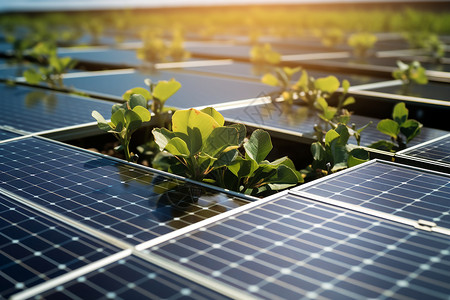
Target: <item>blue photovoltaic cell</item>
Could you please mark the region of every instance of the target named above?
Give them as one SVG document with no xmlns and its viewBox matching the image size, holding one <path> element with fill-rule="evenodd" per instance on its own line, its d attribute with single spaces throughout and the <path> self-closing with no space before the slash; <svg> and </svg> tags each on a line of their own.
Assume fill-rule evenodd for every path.
<svg viewBox="0 0 450 300">
<path fill-rule="evenodd" d="M 311 110 L 307 106 L 293 105 L 285 105 L 282 103 L 270 103 L 254 105 L 255 104 L 250 102 L 248 106 L 224 110 L 220 113 L 228 120 L 235 122 L 249 123 L 272 128 L 276 131 L 277 129 L 288 130 L 302 134 L 307 137 L 312 137 L 314 134 L 314 124 L 325 124 L 320 119 L 315 112 L 311 114 Z M 376 127 L 379 119 L 356 115 L 352 115 L 349 124 L 355 123 L 356 128 L 360 128 L 371 122 L 373 122 L 361 133 L 361 146 L 367 146 L 380 140 L 389 140 L 389 136 L 381 133 Z M 435 138 L 446 135 L 447 131 L 423 127 L 421 130 L 421 134 L 414 138 L 409 144 L 411 146 L 416 145 Z M 351 137 L 348 143 L 357 144 L 355 138 Z"/>
<path fill-rule="evenodd" d="M 364 166 L 349 170 L 336 176 L 328 177 L 323 180 L 304 187 L 296 188 L 299 190 L 324 197 L 349 203 L 403 217 L 415 220 L 423 219 L 434 222 L 443 227 L 450 228 L 450 179 L 448 175 L 432 173 L 427 171 L 421 171 L 397 164 L 393 164 L 377 161 Z"/>
<path fill-rule="evenodd" d="M 155 265 L 134 256 L 130 256 L 91 273 L 81 276 L 74 280 L 38 295 L 37 299 L 99 299 L 105 297 L 111 299 L 169 299 L 173 300 L 178 299 L 229 299 L 222 295 Z"/>
<path fill-rule="evenodd" d="M 245 204 L 245 200 L 167 176 L 94 154 L 89 153 L 37 138 L 29 138 L 0 145 L 0 187 L 55 211 L 129 243 L 138 244 L 156 237 Z"/>
<path fill-rule="evenodd" d="M 16 129 L 28 132 L 36 132 L 93 122 L 96 120 L 91 117 L 92 110 L 96 110 L 105 116 L 110 115 L 112 103 L 67 94 L 51 92 L 43 89 L 35 89 L 23 86 L 7 86 L 0 83 L 0 92 L 2 96 L 0 100 L 2 108 L 2 116 L 0 120 L 0 125 L 10 126 Z"/>
<path fill-rule="evenodd" d="M 31 209 L 19 203 L 0 194 L 0 298 L 6 298 L 13 294 L 86 265 L 90 263 L 106 257 L 119 251 L 120 249 L 98 240 L 93 237 Z"/>
<path fill-rule="evenodd" d="M 66 78 L 65 83 L 87 93 L 95 95 L 103 95 L 111 97 L 120 98 L 125 91 L 138 86 L 145 87 L 144 80 L 149 78 L 154 82 L 162 80 L 169 80 L 173 78 L 180 82 L 182 86 L 179 91 L 169 98 L 165 105 L 174 107 L 183 108 L 212 105 L 225 102 L 247 99 L 263 96 L 276 89 L 258 82 L 244 81 L 233 79 L 220 78 L 211 76 L 202 76 L 198 75 L 172 71 L 159 71 L 147 74 L 136 71 L 131 71 L 128 73 L 111 71 L 110 74 L 105 73 L 100 76 L 92 76 L 72 78 Z"/>
<path fill-rule="evenodd" d="M 415 158 L 419 158 L 429 160 L 433 162 L 439 162 L 447 164 L 450 164 L 450 135 L 446 137 L 427 144 L 422 146 L 419 146 L 413 149 L 407 150 L 402 152 L 402 154 Z"/>
<path fill-rule="evenodd" d="M 13 138 L 20 136 L 21 135 L 5 130 L 4 130 L 0 128 L 0 141 L 1 141 Z"/>
<path fill-rule="evenodd" d="M 411 227 L 288 195 L 270 201 L 153 247 L 148 250 L 189 268 L 265 299 L 283 298 L 288 299 L 350 299 L 387 298 L 446 299 L 450 293 L 450 240 L 444 235 L 417 230 Z"/>
</svg>

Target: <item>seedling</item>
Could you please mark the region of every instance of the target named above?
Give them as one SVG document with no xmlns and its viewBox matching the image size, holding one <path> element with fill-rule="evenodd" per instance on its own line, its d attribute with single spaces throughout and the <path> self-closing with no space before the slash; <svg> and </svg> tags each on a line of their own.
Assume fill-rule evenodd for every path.
<svg viewBox="0 0 450 300">
<path fill-rule="evenodd" d="M 338 124 L 335 129 L 330 129 L 322 140 L 316 142 L 311 145 L 311 150 L 313 157 L 313 163 L 305 169 L 301 171 L 307 181 L 336 172 L 346 168 L 354 166 L 369 160 L 369 153 L 361 148 L 356 148 L 348 145 L 348 141 L 351 135 L 348 126 L 344 124 Z"/>
<path fill-rule="evenodd" d="M 271 163 L 265 160 L 272 147 L 268 133 L 262 130 L 256 130 L 252 135 L 249 140 L 243 143 L 246 133 L 245 125 L 239 124 L 224 126 L 224 117 L 219 113 L 210 107 L 202 110 L 190 109 L 175 112 L 172 119 L 173 132 L 161 127 L 153 130 L 155 141 L 159 146 L 161 151 L 155 158 L 152 166 L 200 181 L 211 183 L 222 187 L 249 194 L 257 194 L 286 188 L 295 185 L 303 179 L 295 169 L 292 162 L 286 158 L 279 159 Z M 243 144 L 245 151 L 245 156 L 241 155 L 238 149 Z"/>
<path fill-rule="evenodd" d="M 141 126 L 143 122 L 149 122 L 152 116 L 146 107 L 147 101 L 142 95 L 134 94 L 130 96 L 128 101 L 122 104 L 116 104 L 112 106 L 111 119 L 108 123 L 101 114 L 96 111 L 92 111 L 92 116 L 98 121 L 98 127 L 102 130 L 113 134 L 120 143 L 120 147 L 115 150 L 123 150 L 127 161 L 132 162 L 134 159 L 134 155 L 130 152 L 129 147 L 132 134 Z"/>
<path fill-rule="evenodd" d="M 273 50 L 270 44 L 266 44 L 262 45 L 254 45 L 250 51 L 250 59 L 253 63 L 265 65 L 266 64 L 271 65 L 275 65 L 281 62 L 281 56 L 277 51 Z"/>
<path fill-rule="evenodd" d="M 406 64 L 400 61 L 397 61 L 398 68 L 394 70 L 392 74 L 393 78 L 398 79 L 402 81 L 402 94 L 408 94 L 412 85 L 417 84 L 423 85 L 428 83 L 428 79 L 426 74 L 426 70 L 421 66 L 420 62 L 416 61 L 411 62 L 410 64 Z"/>
<path fill-rule="evenodd" d="M 143 47 L 137 50 L 137 57 L 140 59 L 152 64 L 164 61 L 167 55 L 168 50 L 166 45 L 161 37 L 160 38 L 161 33 L 155 30 L 147 30 L 142 33 Z"/>
<path fill-rule="evenodd" d="M 340 29 L 336 27 L 328 29 L 326 29 L 319 33 L 319 37 L 321 38 L 322 45 L 329 48 L 333 48 L 342 43 L 344 39 L 344 32 Z"/>
<path fill-rule="evenodd" d="M 442 59 L 445 55 L 445 44 L 441 41 L 437 35 L 433 34 L 428 37 L 428 38 L 425 45 L 425 48 L 428 53 L 428 54 L 435 64 L 436 63 L 440 63 Z"/>
<path fill-rule="evenodd" d="M 363 61 L 366 57 L 367 58 L 369 50 L 373 48 L 377 40 L 377 38 L 374 34 L 368 33 L 353 33 L 348 39 L 348 45 L 353 48 L 354 55 L 359 59 Z"/>
<path fill-rule="evenodd" d="M 177 28 L 173 30 L 173 36 L 171 44 L 168 47 L 168 54 L 172 59 L 174 61 L 184 61 L 190 58 L 191 55 L 190 52 L 186 51 L 184 47 L 184 40 L 183 35 L 181 29 Z"/>
<path fill-rule="evenodd" d="M 391 138 L 391 142 L 382 140 L 371 144 L 369 147 L 393 152 L 405 149 L 410 141 L 419 134 L 423 125 L 419 122 L 413 119 L 408 119 L 409 112 L 404 103 L 402 102 L 395 105 L 392 115 L 392 119 L 382 119 L 377 125 L 377 129 L 382 133 L 387 135 Z"/>
<path fill-rule="evenodd" d="M 62 75 L 74 67 L 78 63 L 70 57 L 58 57 L 55 44 L 40 42 L 30 51 L 30 56 L 34 58 L 42 66 L 27 69 L 23 74 L 27 82 L 31 84 L 37 84 L 44 81 L 52 87 L 63 87 L 63 82 Z"/>
</svg>

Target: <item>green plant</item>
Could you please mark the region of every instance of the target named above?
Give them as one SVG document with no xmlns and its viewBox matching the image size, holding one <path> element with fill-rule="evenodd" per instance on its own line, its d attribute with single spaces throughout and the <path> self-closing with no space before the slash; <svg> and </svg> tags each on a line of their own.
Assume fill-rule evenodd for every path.
<svg viewBox="0 0 450 300">
<path fill-rule="evenodd" d="M 330 129 L 322 139 L 316 142 L 311 145 L 311 150 L 313 157 L 313 163 L 301 171 L 307 181 L 336 172 L 346 168 L 354 166 L 369 160 L 369 153 L 365 150 L 361 148 L 348 145 L 348 141 L 351 135 L 351 132 L 346 124 L 338 124 L 334 129 Z"/>
<path fill-rule="evenodd" d="M 249 194 L 259 194 L 281 189 L 295 185 L 303 179 L 295 169 L 292 162 L 286 158 L 279 159 L 271 163 L 265 160 L 272 147 L 269 134 L 261 130 L 256 130 L 247 142 L 243 142 L 246 135 L 245 125 L 239 124 L 224 126 L 224 117 L 212 108 L 208 107 L 202 110 L 191 109 L 176 111 L 172 119 L 172 131 L 162 128 L 157 128 L 153 130 L 155 141 L 159 146 L 161 151 L 155 158 L 152 166 L 191 178 L 198 181 L 204 181 L 222 187 Z M 238 151 L 242 144 L 245 151 L 245 156 Z"/>
<path fill-rule="evenodd" d="M 348 41 L 348 45 L 353 48 L 353 51 L 356 57 L 363 60 L 364 59 L 368 56 L 368 51 L 373 48 L 377 40 L 377 38 L 374 34 L 365 32 L 360 32 L 362 33 L 355 33 L 349 36 Z"/>
<path fill-rule="evenodd" d="M 428 38 L 425 44 L 425 48 L 428 54 L 435 63 L 440 63 L 442 58 L 445 56 L 445 43 L 442 42 L 437 35 L 433 34 L 431 34 Z"/>
<path fill-rule="evenodd" d="M 338 45 L 343 42 L 344 38 L 344 33 L 340 28 L 335 27 L 326 29 L 319 33 L 319 37 L 321 38 L 321 42 L 325 47 L 332 48 L 336 47 Z"/>
<path fill-rule="evenodd" d="M 189 59 L 191 55 L 184 47 L 184 40 L 182 32 L 180 28 L 176 28 L 173 32 L 173 36 L 172 41 L 168 47 L 168 54 L 172 59 L 174 61 L 183 61 Z"/>
<path fill-rule="evenodd" d="M 108 123 L 101 114 L 96 111 L 92 111 L 92 115 L 97 121 L 98 127 L 102 130 L 113 134 L 121 144 L 117 150 L 123 150 L 125 155 L 126 160 L 132 162 L 134 154 L 130 153 L 129 147 L 132 134 L 141 126 L 143 122 L 149 122 L 152 116 L 146 107 L 147 101 L 142 95 L 134 94 L 130 96 L 129 100 L 122 104 L 117 104 L 113 105 L 111 113 L 111 119 Z"/>
<path fill-rule="evenodd" d="M 411 62 L 410 64 L 406 64 L 401 61 L 397 61 L 398 68 L 393 71 L 392 75 L 394 79 L 398 79 L 402 81 L 402 94 L 408 94 L 411 86 L 414 84 L 418 84 L 423 85 L 428 83 L 428 79 L 426 74 L 426 70 L 421 66 L 420 62 L 416 61 Z"/>
<path fill-rule="evenodd" d="M 149 63 L 155 63 L 164 61 L 167 55 L 168 50 L 166 45 L 161 37 L 161 33 L 156 30 L 147 30 L 143 32 L 142 31 L 143 47 L 137 50 L 137 57 L 140 59 L 145 61 Z"/>
<path fill-rule="evenodd" d="M 419 134 L 423 125 L 419 122 L 413 119 L 408 119 L 409 113 L 408 109 L 406 107 L 405 103 L 401 102 L 396 104 L 393 110 L 392 119 L 382 119 L 377 125 L 377 129 L 382 133 L 387 135 L 391 138 L 391 142 L 382 140 L 371 144 L 369 147 L 393 152 L 405 149 L 410 141 Z"/>
<path fill-rule="evenodd" d="M 270 44 L 265 44 L 263 45 L 256 45 L 251 48 L 250 53 L 250 59 L 253 63 L 258 64 L 264 64 L 275 65 L 281 62 L 281 56 L 277 51 L 273 50 Z"/>
<path fill-rule="evenodd" d="M 37 68 L 30 68 L 24 71 L 23 75 L 26 81 L 31 84 L 37 84 L 41 82 L 46 82 L 52 87 L 63 87 L 63 82 L 62 75 L 74 67 L 78 63 L 70 57 L 59 57 L 57 54 L 56 46 L 51 43 L 40 42 L 32 48 L 29 55 L 40 64 Z"/>
</svg>

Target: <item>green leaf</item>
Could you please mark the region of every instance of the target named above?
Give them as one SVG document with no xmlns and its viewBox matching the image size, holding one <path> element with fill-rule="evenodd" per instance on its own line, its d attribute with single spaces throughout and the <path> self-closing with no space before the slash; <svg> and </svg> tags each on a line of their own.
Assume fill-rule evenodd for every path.
<svg viewBox="0 0 450 300">
<path fill-rule="evenodd" d="M 340 137 L 339 133 L 338 133 L 334 130 L 332 129 L 328 131 L 325 136 L 325 143 L 326 145 L 330 145 L 331 142 L 336 139 Z"/>
<path fill-rule="evenodd" d="M 279 82 L 279 80 L 273 75 L 269 73 L 268 73 L 264 75 L 261 80 L 262 83 L 272 86 L 278 86 Z"/>
<path fill-rule="evenodd" d="M 283 69 L 282 69 L 289 78 L 291 78 L 293 75 L 301 70 L 301 67 L 292 68 L 288 67 L 283 67 Z"/>
<path fill-rule="evenodd" d="M 210 135 L 214 128 L 216 128 L 220 126 L 215 120 L 214 118 L 207 114 L 192 108 L 187 110 L 179 110 L 175 112 L 172 118 L 172 128 L 174 132 L 184 133 L 184 134 L 188 135 L 188 128 L 198 128 L 201 136 L 202 141 L 205 141 L 208 136 Z"/>
<path fill-rule="evenodd" d="M 322 91 L 330 94 L 336 91 L 339 87 L 340 83 L 338 79 L 334 76 L 326 76 L 328 77 L 320 78 L 316 79 L 314 83 L 315 88 Z"/>
<path fill-rule="evenodd" d="M 150 121 L 151 117 L 151 115 L 149 111 L 145 107 L 141 106 L 135 106 L 132 111 L 139 115 L 140 119 L 141 117 L 142 122 L 146 122 Z"/>
<path fill-rule="evenodd" d="M 322 97 L 318 97 L 314 104 L 315 107 L 323 112 L 326 112 L 328 108 L 328 104 L 326 100 Z"/>
<path fill-rule="evenodd" d="M 428 83 L 428 79 L 427 77 L 425 68 L 421 67 L 420 67 L 412 74 L 411 75 L 411 79 L 418 84 L 422 84 L 420 85 L 426 84 Z"/>
<path fill-rule="evenodd" d="M 383 140 L 379 140 L 381 141 L 378 141 L 368 146 L 371 148 L 372 148 L 376 149 L 390 152 L 394 150 L 395 145 L 391 142 Z"/>
<path fill-rule="evenodd" d="M 239 179 L 243 177 L 248 177 L 252 175 L 258 167 L 258 165 L 254 160 L 250 159 L 245 159 L 241 157 L 237 156 L 235 159 L 228 167 L 229 170 Z"/>
<path fill-rule="evenodd" d="M 123 99 L 128 101 L 130 99 L 131 95 L 136 94 L 142 95 L 147 101 L 151 99 L 152 99 L 152 97 L 149 90 L 139 87 L 135 87 L 125 92 L 122 96 Z"/>
<path fill-rule="evenodd" d="M 175 137 L 169 141 L 165 147 L 166 150 L 173 155 L 177 156 L 188 157 L 190 156 L 190 152 L 187 145 L 181 138 Z"/>
<path fill-rule="evenodd" d="M 419 122 L 413 119 L 409 119 L 404 122 L 400 127 L 400 131 L 406 138 L 406 143 L 410 142 L 413 138 L 419 134 L 423 125 Z"/>
<path fill-rule="evenodd" d="M 295 171 L 285 165 L 281 165 L 277 168 L 275 176 L 272 177 L 267 181 L 269 185 L 272 190 L 280 190 L 288 188 L 297 185 L 298 181 L 298 177 Z"/>
<path fill-rule="evenodd" d="M 139 94 L 134 94 L 130 96 L 129 103 L 130 108 L 133 109 L 138 106 L 140 106 L 146 108 L 147 108 L 147 101 L 144 96 L 143 96 Z"/>
<path fill-rule="evenodd" d="M 273 148 L 270 136 L 266 131 L 260 129 L 256 129 L 252 134 L 249 140 L 244 144 L 244 148 L 247 156 L 259 163 L 264 160 L 269 153 Z"/>
<path fill-rule="evenodd" d="M 393 120 L 399 124 L 400 125 L 402 125 L 408 118 L 408 110 L 403 102 L 397 103 L 394 107 L 392 115 Z"/>
<path fill-rule="evenodd" d="M 348 99 L 347 97 L 343 103 L 343 107 L 353 104 L 356 102 L 354 97 L 348 97 Z"/>
<path fill-rule="evenodd" d="M 212 167 L 217 168 L 230 165 L 238 156 L 238 150 L 234 149 L 226 152 L 223 152 L 217 159 L 214 163 Z"/>
<path fill-rule="evenodd" d="M 37 84 L 41 82 L 42 80 L 42 75 L 39 73 L 34 69 L 29 69 L 24 71 L 23 75 L 28 84 Z"/>
<path fill-rule="evenodd" d="M 348 167 L 352 167 L 367 161 L 369 160 L 369 152 L 361 148 L 357 148 L 350 151 L 347 164 L 348 164 Z"/>
<path fill-rule="evenodd" d="M 159 100 L 163 103 L 174 94 L 181 88 L 181 84 L 173 78 L 169 81 L 159 81 L 155 87 L 153 91 L 153 96 Z"/>
<path fill-rule="evenodd" d="M 207 114 L 214 118 L 214 120 L 220 125 L 218 126 L 223 126 L 224 124 L 224 117 L 212 107 L 207 107 L 201 110 L 202 112 Z"/>
<path fill-rule="evenodd" d="M 141 118 L 138 114 L 133 111 L 129 110 L 127 110 L 124 115 L 125 117 L 127 127 L 126 125 L 126 127 L 128 132 L 131 133 L 138 129 L 141 126 L 142 122 Z"/>
<path fill-rule="evenodd" d="M 322 161 L 326 159 L 326 151 L 325 149 L 320 142 L 316 142 L 311 144 L 311 152 L 315 161 Z"/>
<path fill-rule="evenodd" d="M 398 123 L 392 120 L 388 119 L 383 119 L 385 120 L 381 120 L 377 125 L 377 129 L 384 134 L 388 135 L 396 140 L 399 133 L 400 128 Z"/>
<path fill-rule="evenodd" d="M 125 123 L 125 119 L 124 115 L 125 113 L 125 109 L 121 108 L 120 108 L 114 112 L 111 117 L 111 123 L 117 126 L 118 123 Z"/>
<path fill-rule="evenodd" d="M 111 115 L 113 115 L 117 110 L 121 109 L 125 110 L 129 109 L 127 107 L 127 102 L 120 104 L 114 104 L 112 107 L 111 111 Z"/>
<path fill-rule="evenodd" d="M 240 124 L 234 124 L 227 126 L 230 127 L 234 127 L 238 131 L 239 137 L 239 141 L 238 139 L 239 144 L 243 144 L 242 143 L 246 137 L 247 131 L 245 126 L 246 125 L 238 123 Z"/>
<path fill-rule="evenodd" d="M 203 147 L 203 152 L 207 154 L 212 157 L 217 158 L 222 152 L 226 152 L 235 149 L 239 146 L 239 134 L 236 128 L 230 127 L 216 127 L 211 133 L 206 140 Z"/>
<path fill-rule="evenodd" d="M 350 88 L 350 84 L 348 80 L 344 79 L 346 80 L 343 80 L 342 85 L 344 93 L 347 93 L 349 88 Z"/>
<path fill-rule="evenodd" d="M 165 128 L 156 128 L 152 130 L 152 132 L 153 136 L 156 143 L 159 147 L 161 151 L 164 149 L 171 139 L 176 137 L 175 133 L 174 133 L 170 131 Z"/>
<path fill-rule="evenodd" d="M 299 79 L 295 84 L 295 87 L 302 89 L 307 89 L 309 84 L 309 78 L 307 72 L 304 70 L 303 69 L 301 77 Z"/>
<path fill-rule="evenodd" d="M 93 118 L 95 118 L 98 124 L 99 129 L 104 130 L 102 131 L 107 131 L 111 130 L 111 128 L 106 121 L 102 115 L 98 112 L 94 110 L 91 115 L 92 115 Z"/>
</svg>

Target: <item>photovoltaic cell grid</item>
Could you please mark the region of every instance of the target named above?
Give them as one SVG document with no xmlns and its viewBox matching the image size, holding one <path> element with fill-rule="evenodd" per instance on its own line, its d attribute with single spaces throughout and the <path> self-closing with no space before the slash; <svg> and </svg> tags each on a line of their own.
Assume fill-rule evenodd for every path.
<svg viewBox="0 0 450 300">
<path fill-rule="evenodd" d="M 68 147 L 38 138 L 29 138 L 0 145 L 0 187 L 15 194 L 122 240 L 131 244 L 138 244 L 247 203 L 247 201 L 164 175 L 141 169 L 104 157 Z"/>
<path fill-rule="evenodd" d="M 21 135 L 5 130 L 4 130 L 0 128 L 0 141 L 1 141 L 13 138 L 20 136 Z"/>
<path fill-rule="evenodd" d="M 110 115 L 112 104 L 104 101 L 91 99 L 65 94 L 51 92 L 39 89 L 34 89 L 18 85 L 11 87 L 0 84 L 0 91 L 2 95 L 0 102 L 2 106 L 2 117 L 0 120 L 0 125 L 8 126 L 28 132 L 36 132 L 93 122 L 96 120 L 91 117 L 91 111 L 96 110 L 105 116 Z"/>
<path fill-rule="evenodd" d="M 406 155 L 413 158 L 419 158 L 429 160 L 433 162 L 439 162 L 447 164 L 450 164 L 450 134 L 444 138 L 435 141 L 422 146 L 419 146 L 402 152 L 402 155 Z"/>
<path fill-rule="evenodd" d="M 119 249 L 62 223 L 52 218 L 27 207 L 1 194 L 0 196 L 0 298 L 6 298 L 13 294 L 86 265 L 90 263 L 106 257 L 119 251 Z"/>
<path fill-rule="evenodd" d="M 256 100 L 254 104 L 250 102 L 248 106 L 224 110 L 220 112 L 230 121 L 255 124 L 261 126 L 269 127 L 276 131 L 278 129 L 288 130 L 302 134 L 307 137 L 313 137 L 315 124 L 324 124 L 315 113 L 311 113 L 311 110 L 307 106 L 293 105 L 286 105 L 282 103 L 274 103 L 256 104 Z M 376 125 L 381 120 L 357 115 L 351 115 L 350 124 L 355 122 L 356 128 L 360 128 L 369 123 L 372 122 L 361 134 L 361 146 L 367 146 L 380 140 L 389 140 L 389 136 L 386 135 L 377 130 Z M 447 134 L 447 131 L 423 127 L 419 135 L 409 143 L 410 147 L 424 142 Z M 354 144 L 358 143 L 354 138 L 350 138 L 349 143 Z"/>
<path fill-rule="evenodd" d="M 324 197 L 399 216 L 414 220 L 422 219 L 435 222 L 439 226 L 450 228 L 450 177 L 446 175 L 413 169 L 405 166 L 377 161 L 342 173 L 337 176 L 328 177 L 321 181 L 310 185 L 296 188 L 297 190 Z"/>
<path fill-rule="evenodd" d="M 411 227 L 296 197 L 288 195 L 277 198 L 251 209 L 199 229 L 149 249 L 154 254 L 159 255 L 237 288 L 266 299 L 305 299 L 309 298 L 348 299 L 386 298 L 446 299 L 450 293 L 450 240 L 443 235 L 417 230 Z"/>
<path fill-rule="evenodd" d="M 78 278 L 39 295 L 38 299 L 98 299 L 102 298 L 111 299 L 222 299 L 229 299 L 222 295 L 201 286 L 189 280 L 141 259 L 135 256 L 131 256 L 126 258 Z"/>
</svg>

